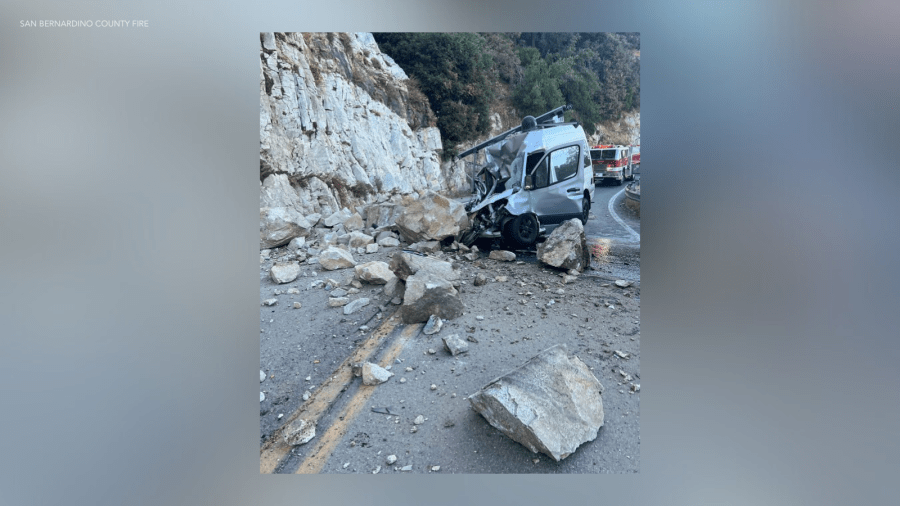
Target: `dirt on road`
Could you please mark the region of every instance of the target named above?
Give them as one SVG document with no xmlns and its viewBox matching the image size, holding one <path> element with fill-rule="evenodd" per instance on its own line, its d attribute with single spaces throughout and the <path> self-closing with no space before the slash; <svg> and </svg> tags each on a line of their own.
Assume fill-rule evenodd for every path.
<svg viewBox="0 0 900 506">
<path fill-rule="evenodd" d="M 293 283 L 275 284 L 267 274 L 273 263 L 288 253 L 278 248 L 260 265 L 260 370 L 266 375 L 259 388 L 266 398 L 260 402 L 261 472 L 386 473 L 629 473 L 640 469 L 640 308 L 639 247 L 593 237 L 588 239 L 594 253 L 593 268 L 565 283 L 561 272 L 538 262 L 533 251 L 517 251 L 513 263 L 489 259 L 485 250 L 472 262 L 448 250 L 437 255 L 459 266 L 459 296 L 466 310 L 460 318 L 445 320 L 438 334 L 425 335 L 421 324 L 403 325 L 382 285 L 361 284 L 355 289 L 353 268 L 326 272 L 318 265 L 301 264 L 301 274 Z M 582 359 L 605 388 L 602 396 L 605 421 L 596 439 L 581 445 L 575 453 L 559 462 L 531 451 L 502 434 L 471 408 L 466 397 L 546 349 L 564 342 L 570 354 Z M 367 387 L 351 373 L 351 364 L 365 361 L 379 363 L 394 374 L 387 382 Z M 341 307 L 328 307 L 329 289 L 346 290 L 350 299 L 369 298 L 369 304 L 346 316 Z M 316 427 L 316 435 L 307 443 L 294 447 L 284 443 L 284 434 L 296 428 L 300 419 Z M 453 356 L 443 346 L 442 337 L 457 334 L 469 344 L 468 352 Z M 382 248 L 376 253 L 355 256 L 358 262 L 389 261 L 400 248 Z M 632 285 L 622 289 L 614 282 L 628 278 Z M 481 273 L 488 283 L 475 287 L 474 280 Z M 268 307 L 263 302 L 274 297 L 278 302 Z"/>
</svg>

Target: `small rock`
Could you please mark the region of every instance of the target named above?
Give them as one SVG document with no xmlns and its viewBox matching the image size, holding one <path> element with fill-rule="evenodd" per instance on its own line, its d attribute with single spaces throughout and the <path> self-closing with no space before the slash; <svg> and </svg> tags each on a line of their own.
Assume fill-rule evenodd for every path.
<svg viewBox="0 0 900 506">
<path fill-rule="evenodd" d="M 287 294 L 300 294 L 299 289 L 292 287 L 287 290 Z"/>
<path fill-rule="evenodd" d="M 405 383 L 407 381 L 406 378 L 402 378 L 398 381 L 401 383 Z"/>
<path fill-rule="evenodd" d="M 478 315 L 474 318 L 479 321 L 483 321 L 484 320 L 484 316 Z"/>
<path fill-rule="evenodd" d="M 452 334 L 443 338 L 445 348 L 454 356 L 468 351 L 468 343 L 460 338 L 458 334 Z M 474 342 L 478 342 L 472 338 L 470 339 Z"/>
<path fill-rule="evenodd" d="M 425 420 L 423 415 L 418 415 L 414 420 L 413 424 L 414 423 L 416 425 L 421 425 Z"/>
<path fill-rule="evenodd" d="M 355 279 L 350 282 L 351 287 L 359 289 L 362 288 L 362 283 L 358 280 Z"/>
<path fill-rule="evenodd" d="M 369 254 L 376 253 L 380 250 L 378 244 L 372 243 L 373 244 L 368 244 L 365 248 L 365 253 Z"/>
<path fill-rule="evenodd" d="M 508 277 L 506 276 L 496 276 L 495 278 L 495 282 L 506 282 L 508 279 Z"/>
<path fill-rule="evenodd" d="M 344 306 L 343 313 L 344 315 L 348 315 L 352 314 L 361 308 L 369 305 L 370 301 L 368 298 L 359 298 L 348 304 Z"/>
<path fill-rule="evenodd" d="M 346 297 L 330 297 L 328 301 L 328 307 L 340 307 L 345 306 L 350 303 L 350 299 Z"/>
<path fill-rule="evenodd" d="M 418 431 L 418 427 L 416 426 L 414 426 L 410 428 L 410 433 L 416 433 Z"/>
<path fill-rule="evenodd" d="M 623 359 L 628 359 L 630 355 L 627 353 L 617 350 L 615 350 L 614 353 L 619 357 Z"/>
<path fill-rule="evenodd" d="M 577 276 L 569 275 L 567 274 L 562 276 L 563 283 L 566 284 L 572 283 L 576 281 L 578 279 Z"/>
<path fill-rule="evenodd" d="M 266 306 L 272 306 L 276 304 L 277 303 L 277 299 L 275 298 L 272 298 L 264 300 L 262 304 Z"/>
<path fill-rule="evenodd" d="M 431 469 L 432 472 L 438 472 L 440 470 L 440 466 L 432 466 Z"/>
<path fill-rule="evenodd" d="M 404 466 L 399 470 L 404 471 L 412 471 L 412 465 L 406 465 L 408 466 Z"/>
<path fill-rule="evenodd" d="M 381 468 L 380 464 L 379 466 L 377 466 L 375 470 L 374 469 L 372 474 L 378 474 L 380 472 Z"/>
<path fill-rule="evenodd" d="M 614 282 L 616 286 L 621 288 L 625 288 L 630 287 L 633 283 L 634 282 L 623 280 L 618 280 Z"/>
<path fill-rule="evenodd" d="M 305 391 L 302 396 L 303 401 L 307 401 L 310 397 L 311 395 L 309 391 Z"/>
<path fill-rule="evenodd" d="M 260 371 L 260 382 L 263 382 L 265 379 L 265 374 L 261 369 Z"/>
<path fill-rule="evenodd" d="M 349 292 L 346 290 L 342 288 L 336 288 L 330 292 L 329 296 L 333 298 L 337 298 L 346 296 Z"/>
<path fill-rule="evenodd" d="M 436 351 L 434 349 L 430 348 L 427 351 L 427 353 L 432 355 L 436 353 Z"/>
<path fill-rule="evenodd" d="M 431 384 L 430 389 L 433 391 L 437 389 L 437 386 L 435 384 Z"/>
<path fill-rule="evenodd" d="M 315 424 L 303 419 L 297 419 L 286 427 L 283 432 L 284 436 L 284 441 L 291 446 L 295 446 L 304 444 L 310 441 L 315 435 Z"/>
<path fill-rule="evenodd" d="M 263 402 L 265 399 L 265 395 L 261 390 L 260 395 L 260 402 Z"/>
<path fill-rule="evenodd" d="M 397 460 L 397 459 L 396 455 L 388 455 L 386 459 L 386 463 L 389 465 L 393 465 Z"/>
<path fill-rule="evenodd" d="M 300 309 L 302 306 L 303 305 L 299 302 L 294 302 L 293 304 L 293 308 L 298 309 Z"/>
<path fill-rule="evenodd" d="M 435 315 L 431 315 L 422 332 L 427 335 L 432 335 L 438 333 L 441 329 L 443 325 L 443 322 L 441 318 Z"/>
<path fill-rule="evenodd" d="M 485 274 L 478 273 L 475 278 L 473 282 L 474 286 L 482 286 L 486 284 L 487 282 L 487 278 L 483 275 Z"/>
<path fill-rule="evenodd" d="M 296 250 L 305 247 L 305 237 L 296 237 L 289 242 L 288 249 L 291 250 Z"/>
<path fill-rule="evenodd" d="M 386 382 L 390 377 L 394 375 L 393 373 L 375 364 L 367 362 L 362 365 L 362 380 L 364 385 L 377 385 Z"/>
<path fill-rule="evenodd" d="M 350 463 L 348 462 L 346 463 L 342 466 L 345 469 L 349 467 Z"/>
<path fill-rule="evenodd" d="M 516 257 L 515 253 L 509 251 L 503 250 L 495 250 L 490 252 L 489 258 L 492 259 L 506 262 L 510 262 L 515 261 Z"/>
</svg>

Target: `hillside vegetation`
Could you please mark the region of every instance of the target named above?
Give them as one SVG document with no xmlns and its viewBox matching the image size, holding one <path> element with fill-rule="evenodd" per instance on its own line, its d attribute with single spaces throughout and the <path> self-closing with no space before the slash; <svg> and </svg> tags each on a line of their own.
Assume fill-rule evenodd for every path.
<svg viewBox="0 0 900 506">
<path fill-rule="evenodd" d="M 621 119 L 623 114 L 640 110 L 640 38 L 638 33 L 375 33 L 374 37 L 381 50 L 392 58 L 411 78 L 410 86 L 423 92 L 436 116 L 446 158 L 455 155 L 458 144 L 483 138 L 490 130 L 491 112 L 506 111 L 520 118 L 526 115 L 538 115 L 564 104 L 572 104 L 573 110 L 567 113 L 567 119 L 580 121 L 588 134 L 593 134 L 597 122 Z"/>
</svg>

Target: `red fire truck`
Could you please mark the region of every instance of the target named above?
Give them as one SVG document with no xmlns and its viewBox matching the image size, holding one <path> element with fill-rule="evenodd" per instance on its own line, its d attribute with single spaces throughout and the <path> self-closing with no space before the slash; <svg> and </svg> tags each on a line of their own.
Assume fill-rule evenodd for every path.
<svg viewBox="0 0 900 506">
<path fill-rule="evenodd" d="M 598 145 L 591 148 L 591 155 L 594 178 L 594 184 L 605 181 L 614 181 L 620 186 L 624 181 L 633 179 L 635 169 L 639 167 L 640 159 L 639 146 L 609 145 Z"/>
</svg>

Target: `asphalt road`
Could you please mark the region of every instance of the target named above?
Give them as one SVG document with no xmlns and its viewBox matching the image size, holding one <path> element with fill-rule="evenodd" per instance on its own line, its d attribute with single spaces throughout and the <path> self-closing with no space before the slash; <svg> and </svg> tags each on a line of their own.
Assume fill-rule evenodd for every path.
<svg viewBox="0 0 900 506">
<path fill-rule="evenodd" d="M 640 325 L 639 242 L 609 213 L 608 204 L 613 197 L 613 213 L 639 234 L 639 221 L 622 203 L 621 187 L 597 186 L 586 233 L 600 251 L 591 269 L 570 284 L 563 284 L 559 273 L 537 262 L 533 252 L 518 251 L 515 264 L 481 258 L 478 262 L 458 261 L 464 284 L 459 288 L 466 314 L 446 323 L 438 335 L 423 335 L 420 325 L 404 325 L 391 316 L 395 309 L 377 286 L 363 285 L 356 297 L 368 297 L 371 303 L 357 313 L 344 316 L 340 308 L 327 308 L 327 290 L 309 286 L 317 280 L 333 279 L 342 285 L 351 281 L 353 269 L 325 272 L 303 264 L 303 275 L 291 284 L 275 285 L 267 276 L 271 261 L 262 263 L 260 301 L 274 297 L 280 300 L 275 306 L 261 306 L 260 364 L 267 377 L 260 385 L 267 398 L 260 403 L 261 472 L 300 473 L 633 473 L 640 470 L 639 396 L 640 370 Z M 575 453 L 558 463 L 543 454 L 535 454 L 492 427 L 470 407 L 466 397 L 497 377 L 518 367 L 534 355 L 557 343 L 565 343 L 570 354 L 583 359 L 603 385 L 605 423 L 595 440 L 583 444 Z M 395 376 L 379 386 L 365 386 L 350 373 L 350 364 L 364 359 L 390 367 Z M 292 447 L 280 443 L 283 431 L 301 418 L 316 423 L 316 436 L 304 445 Z M 453 357 L 443 347 L 441 337 L 454 333 L 469 339 L 469 352 Z M 362 257 L 359 261 L 388 260 L 397 248 Z M 473 286 L 472 279 L 480 272 L 493 281 L 481 287 Z M 616 279 L 631 279 L 636 285 L 623 290 L 610 282 Z M 295 286 L 300 293 L 274 295 Z M 385 459 L 391 454 L 398 458 L 391 466 Z M 413 422 L 420 415 L 427 420 L 418 425 Z"/>
</svg>

